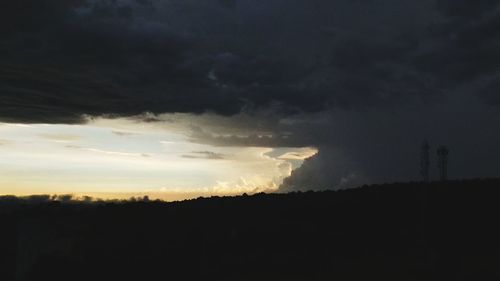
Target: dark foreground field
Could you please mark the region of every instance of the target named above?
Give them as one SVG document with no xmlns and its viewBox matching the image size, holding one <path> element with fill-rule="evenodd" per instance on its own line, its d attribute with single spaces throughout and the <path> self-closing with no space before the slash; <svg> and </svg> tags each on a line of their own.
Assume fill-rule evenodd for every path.
<svg viewBox="0 0 500 281">
<path fill-rule="evenodd" d="M 366 187 L 354 190 L 335 192 L 259 195 L 230 198 L 199 199 L 180 203 L 141 202 L 121 204 L 95 204 L 26 201 L 7 197 L 0 199 L 0 280 L 252 280 L 482 280 L 500 280 L 500 180 L 478 180 L 471 181 L 426 184 L 400 184 Z"/>
</svg>

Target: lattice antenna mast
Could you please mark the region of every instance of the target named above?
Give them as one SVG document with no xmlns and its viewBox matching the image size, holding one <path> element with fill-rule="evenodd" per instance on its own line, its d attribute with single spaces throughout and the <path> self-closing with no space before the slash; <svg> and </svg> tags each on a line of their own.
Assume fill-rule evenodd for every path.
<svg viewBox="0 0 500 281">
<path fill-rule="evenodd" d="M 442 181 L 446 181 L 448 176 L 447 172 L 448 165 L 448 161 L 449 149 L 445 146 L 440 146 L 437 151 L 438 159 L 438 165 L 440 180 Z"/>
<path fill-rule="evenodd" d="M 429 182 L 429 178 L 430 154 L 430 146 L 427 141 L 424 141 L 421 147 L 421 155 L 420 170 L 420 174 L 424 182 Z"/>
</svg>

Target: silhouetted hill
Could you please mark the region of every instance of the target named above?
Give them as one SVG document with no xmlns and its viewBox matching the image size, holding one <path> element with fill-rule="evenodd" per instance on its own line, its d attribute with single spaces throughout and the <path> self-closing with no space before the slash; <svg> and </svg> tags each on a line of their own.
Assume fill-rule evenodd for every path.
<svg viewBox="0 0 500 281">
<path fill-rule="evenodd" d="M 286 194 L 260 194 L 249 196 L 203 199 L 172 203 L 153 202 L 105 203 L 83 203 L 43 198 L 24 200 L 12 197 L 1 197 L 0 202 L 0 280 L 281 280 L 498 280 L 500 276 L 500 233 L 498 226 L 500 211 L 500 180 L 471 180 L 462 182 L 388 184 L 335 192 L 314 192 Z"/>
</svg>

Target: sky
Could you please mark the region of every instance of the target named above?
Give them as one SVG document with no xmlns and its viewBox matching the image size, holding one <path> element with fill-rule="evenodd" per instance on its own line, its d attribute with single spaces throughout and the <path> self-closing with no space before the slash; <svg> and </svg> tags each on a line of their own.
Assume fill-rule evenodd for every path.
<svg viewBox="0 0 500 281">
<path fill-rule="evenodd" d="M 191 131 L 186 126 L 192 122 L 182 115 L 173 115 L 162 116 L 174 120 L 174 124 L 154 123 L 143 123 L 126 118 L 89 120 L 84 125 L 44 124 L 24 124 L 0 123 L 0 152 L 2 156 L 0 160 L 0 185 L 4 194 L 28 195 L 37 194 L 72 194 L 76 196 L 91 196 L 108 199 L 147 195 L 152 198 L 169 200 L 171 198 L 189 198 L 204 195 L 228 195 L 263 192 L 275 192 L 291 172 L 302 164 L 303 160 L 316 154 L 317 150 L 313 147 L 295 148 L 282 147 L 278 148 L 245 146 L 231 147 L 218 146 L 191 141 L 189 136 Z"/>
<path fill-rule="evenodd" d="M 431 178 L 437 179 L 436 149 L 440 144 L 450 147 L 449 178 L 499 177 L 500 103 L 500 36 L 500 2 L 493 0 L 377 0 L 205 0 L 8 0 L 1 4 L 0 17 L 0 193 L 75 192 L 144 193 L 169 192 L 214 194 L 222 191 L 226 193 L 339 189 L 374 183 L 419 180 L 420 144 L 427 139 L 431 145 Z"/>
</svg>

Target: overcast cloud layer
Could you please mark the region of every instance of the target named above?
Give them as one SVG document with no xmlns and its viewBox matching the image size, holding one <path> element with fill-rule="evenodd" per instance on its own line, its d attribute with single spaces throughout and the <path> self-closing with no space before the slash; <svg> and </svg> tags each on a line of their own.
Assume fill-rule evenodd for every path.
<svg viewBox="0 0 500 281">
<path fill-rule="evenodd" d="M 270 146 L 317 146 L 321 152 L 286 183 L 284 189 L 293 190 L 298 186 L 337 187 L 362 183 L 414 178 L 419 144 L 422 138 L 450 144 L 461 158 L 454 171 L 457 176 L 499 176 L 495 163 L 499 137 L 494 124 L 499 121 L 500 55 L 500 2 L 493 0 L 382 0 L 334 0 L 73 0 L 8 0 L 0 5 L 0 121 L 35 123 L 79 123 L 85 120 L 82 115 L 132 116 L 148 112 L 159 114 L 176 112 L 193 113 L 212 112 L 218 115 L 231 116 L 244 112 L 252 116 L 248 121 L 236 118 L 228 123 L 229 131 L 247 128 L 246 139 L 234 134 L 217 135 L 207 132 L 219 121 L 192 127 L 192 141 L 223 145 Z"/>
<path fill-rule="evenodd" d="M 268 106 L 280 107 L 285 113 L 321 111 L 327 109 L 393 105 L 419 100 L 431 101 L 447 91 L 466 86 L 473 87 L 474 93 L 489 103 L 498 104 L 500 100 L 496 92 L 500 83 L 497 68 L 500 58 L 500 39 L 496 36 L 500 22 L 498 15 L 498 1 L 489 0 L 473 1 L 440 0 L 328 1 L 280 0 L 253 1 L 247 0 L 98 0 L 12 0 L 3 2 L 0 14 L 0 55 L 1 119 L 19 122 L 79 122 L 82 114 L 107 114 L 130 115 L 145 112 L 198 112 L 211 111 L 225 115 Z"/>
</svg>

